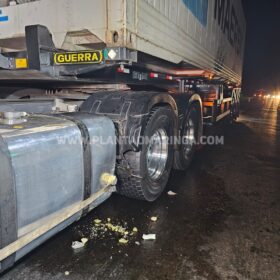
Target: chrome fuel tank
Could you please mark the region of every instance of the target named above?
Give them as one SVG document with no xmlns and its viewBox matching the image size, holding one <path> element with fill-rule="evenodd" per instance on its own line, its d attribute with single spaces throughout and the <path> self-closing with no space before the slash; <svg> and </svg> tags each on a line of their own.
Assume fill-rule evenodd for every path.
<svg viewBox="0 0 280 280">
<path fill-rule="evenodd" d="M 1 250 L 12 243 L 50 222 L 66 209 L 78 204 L 93 196 L 104 187 L 104 182 L 101 177 L 105 175 L 114 177 L 116 154 L 115 128 L 111 120 L 104 117 L 98 117 L 86 114 L 75 114 L 70 116 L 23 115 L 15 120 L 0 118 L 0 247 L 0 261 L 1 259 Z M 67 226 L 80 218 L 84 209 L 77 212 L 52 228 L 1 262 L 0 272 L 6 269 L 23 256 L 43 242 Z M 105 192 L 85 208 L 91 210 L 110 196 L 112 192 Z"/>
</svg>

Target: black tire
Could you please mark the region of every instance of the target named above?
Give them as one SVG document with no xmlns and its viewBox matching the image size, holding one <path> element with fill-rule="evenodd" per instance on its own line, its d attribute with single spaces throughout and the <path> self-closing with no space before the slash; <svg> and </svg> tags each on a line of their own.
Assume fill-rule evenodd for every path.
<svg viewBox="0 0 280 280">
<path fill-rule="evenodd" d="M 186 170 L 189 166 L 194 156 L 197 145 L 199 142 L 199 135 L 200 117 L 199 106 L 196 104 L 192 104 L 188 110 L 188 111 L 183 124 L 183 128 L 180 132 L 181 139 L 181 143 L 178 150 L 175 151 L 174 156 L 174 169 L 179 170 Z M 187 133 L 191 130 L 192 136 Z M 188 139 L 192 138 L 194 139 Z"/>
<path fill-rule="evenodd" d="M 175 119 L 175 115 L 172 109 L 168 107 L 156 107 L 151 112 L 144 131 L 144 139 L 148 139 L 152 141 L 154 135 L 157 135 L 158 131 L 162 132 L 164 131 L 168 137 L 167 144 L 164 141 L 166 149 L 162 149 L 165 151 L 164 163 L 165 162 L 162 172 L 157 174 L 157 177 L 153 177 L 150 166 L 149 157 L 151 148 L 151 144 L 146 141 L 142 144 L 142 148 L 140 152 L 127 152 L 125 155 L 125 162 L 122 167 L 126 166 L 126 171 L 124 168 L 118 169 L 119 184 L 118 189 L 119 193 L 128 197 L 147 201 L 151 202 L 157 199 L 163 191 L 168 181 L 173 162 L 174 152 L 173 146 L 168 139 L 174 135 Z M 161 138 L 166 139 L 166 136 Z"/>
</svg>

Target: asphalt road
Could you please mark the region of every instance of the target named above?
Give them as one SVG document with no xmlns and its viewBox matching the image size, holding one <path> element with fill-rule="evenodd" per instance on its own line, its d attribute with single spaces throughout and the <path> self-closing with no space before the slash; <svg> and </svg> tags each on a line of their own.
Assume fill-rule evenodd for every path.
<svg viewBox="0 0 280 280">
<path fill-rule="evenodd" d="M 128 199 L 115 195 L 85 218 L 64 231 L 27 256 L 10 270 L 2 276 L 2 280 L 15 279 L 103 279 L 139 280 L 158 279 L 224 279 L 235 280 L 242 279 L 269 280 L 280 279 L 280 111 L 262 111 L 258 109 L 242 115 L 238 122 L 230 126 L 219 125 L 217 128 L 209 130 L 210 134 L 224 136 L 224 145 L 204 147 L 197 155 L 190 169 L 186 172 L 173 172 L 167 189 L 176 192 L 178 196 L 170 197 L 165 192 L 159 200 L 152 204 Z M 131 237 L 126 245 L 119 244 L 119 236 L 109 231 L 101 231 L 94 236 L 94 221 L 97 217 L 102 220 L 110 218 L 112 224 L 122 225 L 131 230 L 134 226 L 138 228 L 138 233 Z M 72 251 L 71 242 L 86 236 L 90 240 L 84 248 L 78 251 Z M 156 241 L 141 241 L 142 233 L 156 233 Z M 159 217 L 155 223 L 149 219 L 154 216 Z M 140 246 L 134 243 L 139 240 Z"/>
</svg>

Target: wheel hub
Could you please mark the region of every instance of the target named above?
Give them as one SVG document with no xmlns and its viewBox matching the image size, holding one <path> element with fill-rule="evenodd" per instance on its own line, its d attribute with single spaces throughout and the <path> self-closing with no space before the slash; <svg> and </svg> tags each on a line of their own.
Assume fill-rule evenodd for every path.
<svg viewBox="0 0 280 280">
<path fill-rule="evenodd" d="M 161 177 L 164 172 L 168 158 L 168 136 L 165 130 L 163 129 L 158 129 L 153 135 L 150 140 L 147 152 L 147 167 L 149 176 L 154 180 L 156 180 Z"/>
<path fill-rule="evenodd" d="M 195 143 L 195 127 L 194 123 L 192 119 L 189 119 L 185 133 L 183 141 L 184 141 L 184 154 L 187 158 L 188 157 L 193 148 L 193 147 Z"/>
</svg>

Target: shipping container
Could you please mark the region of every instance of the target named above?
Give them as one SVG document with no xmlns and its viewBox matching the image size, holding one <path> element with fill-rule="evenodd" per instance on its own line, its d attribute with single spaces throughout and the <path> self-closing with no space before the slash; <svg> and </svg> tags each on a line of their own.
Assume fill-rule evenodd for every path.
<svg viewBox="0 0 280 280">
<path fill-rule="evenodd" d="M 25 49 L 25 26 L 36 24 L 47 26 L 52 34 L 56 47 L 67 50 L 96 49 L 105 46 L 120 46 L 139 51 L 175 64 L 185 62 L 185 67 L 194 66 L 208 71 L 237 83 L 241 82 L 242 73 L 246 25 L 241 0 L 109 0 L 84 0 L 80 1 L 72 0 L 39 0 L 27 4 L 5 7 L 1 8 L 3 19 L 0 30 L 0 48 L 16 50 Z"/>
</svg>

